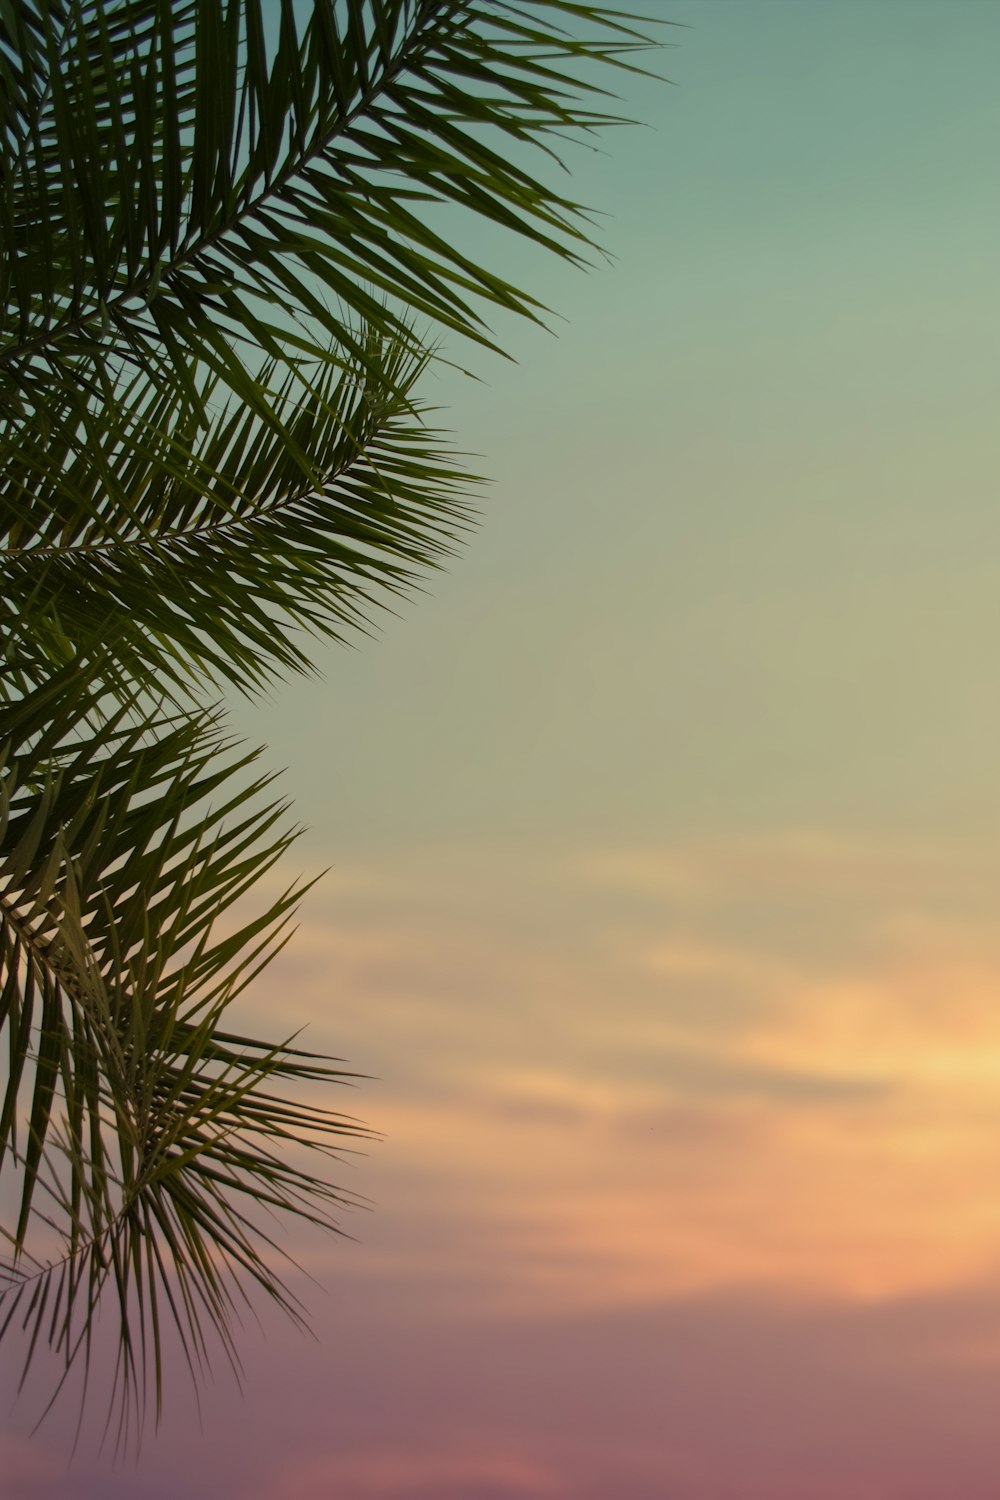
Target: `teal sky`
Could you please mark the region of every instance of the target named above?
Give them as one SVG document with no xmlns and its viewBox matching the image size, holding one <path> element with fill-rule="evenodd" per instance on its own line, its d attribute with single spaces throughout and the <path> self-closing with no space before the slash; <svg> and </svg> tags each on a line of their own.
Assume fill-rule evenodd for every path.
<svg viewBox="0 0 1000 1500">
<path fill-rule="evenodd" d="M 583 276 L 495 237 L 493 259 L 561 315 L 556 338 L 518 324 L 501 329 L 516 365 L 463 349 L 481 384 L 442 371 L 424 390 L 492 486 L 483 497 L 483 523 L 463 556 L 371 644 L 320 654 L 325 683 L 292 683 L 268 711 L 239 711 L 240 725 L 290 768 L 299 812 L 323 847 L 517 833 L 564 837 L 644 837 L 782 825 L 968 834 L 1000 826 L 996 757 L 1000 714 L 987 669 L 1000 629 L 1000 529 L 994 499 L 997 297 L 998 6 L 957 0 L 738 0 L 649 8 L 683 22 L 662 61 L 671 86 L 628 82 L 624 110 L 647 123 L 573 155 L 575 195 L 608 214 L 602 236 L 616 263 Z M 465 224 L 473 249 L 485 238 Z"/>
</svg>

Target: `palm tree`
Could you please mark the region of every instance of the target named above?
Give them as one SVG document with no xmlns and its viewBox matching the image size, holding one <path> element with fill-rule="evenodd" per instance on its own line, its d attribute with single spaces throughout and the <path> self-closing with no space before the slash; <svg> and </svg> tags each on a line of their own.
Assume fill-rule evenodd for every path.
<svg viewBox="0 0 1000 1500">
<path fill-rule="evenodd" d="M 333 1157 L 367 1132 L 355 1119 L 311 1102 L 298 1085 L 343 1082 L 337 1061 L 228 1030 L 229 1006 L 284 942 L 300 889 L 294 885 L 233 934 L 221 922 L 293 841 L 252 755 L 230 746 L 212 697 L 227 686 L 251 695 L 288 672 L 309 670 L 311 639 L 350 633 L 454 549 L 470 522 L 469 481 L 422 409 L 414 387 L 432 354 L 416 323 L 493 347 L 489 308 L 542 319 L 542 307 L 464 252 L 438 220 L 441 205 L 464 208 L 579 263 L 593 243 L 583 211 L 532 175 L 528 147 L 557 158 L 561 140 L 614 123 L 600 67 L 631 68 L 644 39 L 638 19 L 609 6 L 551 0 L 14 0 L 0 8 L 0 325 L 0 1021 L 11 1066 L 0 1115 L 0 1168 L 16 1186 L 0 1333 L 22 1332 L 27 1358 L 49 1344 L 67 1374 L 90 1358 L 96 1309 L 108 1297 L 116 1309 L 118 1364 L 113 1399 L 125 1431 L 151 1389 L 159 1412 L 164 1331 L 173 1326 L 195 1374 L 209 1355 L 208 1329 L 236 1363 L 231 1316 L 256 1286 L 295 1317 L 261 1213 L 273 1209 L 336 1229 L 335 1214 L 351 1200 L 292 1145 Z"/>
</svg>

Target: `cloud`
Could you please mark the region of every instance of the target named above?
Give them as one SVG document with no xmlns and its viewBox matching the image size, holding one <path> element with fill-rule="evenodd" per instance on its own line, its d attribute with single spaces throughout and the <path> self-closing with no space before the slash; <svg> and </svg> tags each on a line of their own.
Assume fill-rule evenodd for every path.
<svg viewBox="0 0 1000 1500">
<path fill-rule="evenodd" d="M 255 1003 L 263 1019 L 278 998 L 315 1018 L 311 1036 L 380 1077 L 350 1097 L 350 1106 L 386 1134 L 350 1181 L 378 1204 L 349 1266 L 364 1282 L 406 1278 L 459 1309 L 618 1304 L 748 1284 L 855 1299 L 897 1296 L 979 1277 L 1000 1259 L 1000 1232 L 982 1184 L 1000 1176 L 1000 1015 L 995 1004 L 1000 958 L 980 853 L 856 845 L 811 836 L 669 850 L 596 853 L 471 850 L 373 860 L 342 885 L 328 913 L 311 904 L 291 956 L 259 984 Z M 325 1276 L 344 1263 L 339 1246 L 306 1257 Z"/>
<path fill-rule="evenodd" d="M 460 1443 L 437 1452 L 422 1449 L 348 1454 L 341 1457 L 329 1456 L 292 1464 L 254 1500 L 326 1500 L 333 1494 L 340 1500 L 564 1500 L 569 1500 L 569 1492 L 548 1468 L 508 1452 L 462 1452 Z"/>
<path fill-rule="evenodd" d="M 697 902 L 714 901 L 735 889 L 744 897 L 763 888 L 771 893 L 798 895 L 819 890 L 826 896 L 848 894 L 863 900 L 872 896 L 884 900 L 887 890 L 898 900 L 914 895 L 923 900 L 931 893 L 943 893 L 953 898 L 956 892 L 982 894 L 984 884 L 1000 878 L 1000 859 L 994 846 L 985 840 L 981 846 L 910 840 L 876 840 L 833 835 L 821 829 L 785 831 L 733 839 L 704 840 L 675 846 L 617 847 L 579 852 L 567 858 L 567 866 L 581 881 L 602 888 L 627 890 L 640 894 Z"/>
</svg>

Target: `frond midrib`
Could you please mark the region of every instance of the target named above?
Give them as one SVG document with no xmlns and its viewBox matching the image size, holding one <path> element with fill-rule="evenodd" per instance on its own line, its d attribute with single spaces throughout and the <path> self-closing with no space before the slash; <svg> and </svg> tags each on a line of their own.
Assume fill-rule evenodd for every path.
<svg viewBox="0 0 1000 1500">
<path fill-rule="evenodd" d="M 247 508 L 210 519 L 201 516 L 193 525 L 172 527 L 146 535 L 138 533 L 128 537 L 106 537 L 98 541 L 73 543 L 67 546 L 53 545 L 40 547 L 24 546 L 11 547 L 0 550 L 0 564 L 13 560 L 32 562 L 84 556 L 108 556 L 146 552 L 153 553 L 175 544 L 179 546 L 237 533 L 243 528 L 250 527 L 305 501 L 309 495 L 318 493 L 317 487 L 304 484 L 292 492 L 253 499 L 244 492 L 237 497 L 247 503 Z M 366 459 L 366 446 L 359 442 L 355 451 L 345 462 L 334 467 L 324 479 L 324 484 L 332 485 L 348 477 L 356 464 Z"/>
</svg>

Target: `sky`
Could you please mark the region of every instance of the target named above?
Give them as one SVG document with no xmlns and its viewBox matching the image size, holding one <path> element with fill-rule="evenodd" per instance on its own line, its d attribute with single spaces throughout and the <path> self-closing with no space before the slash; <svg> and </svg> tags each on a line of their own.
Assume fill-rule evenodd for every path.
<svg viewBox="0 0 1000 1500">
<path fill-rule="evenodd" d="M 344 1221 L 352 1240 L 289 1235 L 313 1340 L 264 1313 L 242 1333 L 243 1394 L 221 1367 L 197 1414 L 178 1367 L 160 1434 L 117 1466 L 86 1431 L 71 1458 L 76 1409 L 60 1410 L 34 1435 L 32 1401 L 5 1401 L 0 1453 L 1 1500 L 607 1500 L 996 1500 L 1000 1476 L 1000 705 L 992 669 L 1000 644 L 1000 521 L 995 502 L 1000 7 L 987 0 L 663 0 L 644 9 L 679 22 L 659 63 L 670 83 L 627 82 L 622 110 L 645 122 L 573 157 L 575 196 L 600 209 L 610 261 L 583 275 L 465 225 L 466 242 L 543 298 L 558 334 L 503 325 L 512 363 L 462 350 L 478 380 L 441 368 L 424 390 L 489 485 L 468 549 L 368 641 L 318 653 L 319 676 L 232 711 L 240 733 L 267 746 L 308 829 L 287 870 L 331 868 L 307 898 L 297 938 L 242 1004 L 247 1029 L 295 1029 L 368 1075 L 345 1104 L 383 1135 L 341 1171 L 372 1207 Z"/>
</svg>

